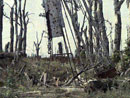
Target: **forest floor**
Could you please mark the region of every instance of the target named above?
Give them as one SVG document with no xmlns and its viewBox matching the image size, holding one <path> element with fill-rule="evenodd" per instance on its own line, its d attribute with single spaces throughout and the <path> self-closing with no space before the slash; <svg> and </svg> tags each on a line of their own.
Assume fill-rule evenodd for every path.
<svg viewBox="0 0 130 98">
<path fill-rule="evenodd" d="M 48 59 L 44 59 L 26 58 L 22 58 L 14 65 L 12 65 L 12 60 L 10 59 L 1 59 L 0 62 L 0 98 L 130 98 L 130 83 L 128 83 L 124 85 L 120 88 L 118 89 L 106 90 L 108 91 L 104 93 L 103 91 L 99 90 L 95 92 L 89 93 L 84 90 L 84 87 L 78 86 L 80 85 L 75 85 L 75 83 L 73 83 L 69 86 L 61 86 L 63 85 L 72 77 L 71 70 L 71 69 L 67 63 L 63 63 L 56 61 L 52 61 L 51 63 Z M 47 85 L 45 86 L 42 78 L 45 73 L 47 74 L 47 80 L 46 78 Z M 55 79 L 59 79 L 58 86 L 57 84 L 57 80 Z M 118 78 L 116 77 L 116 79 L 120 79 Z"/>
</svg>

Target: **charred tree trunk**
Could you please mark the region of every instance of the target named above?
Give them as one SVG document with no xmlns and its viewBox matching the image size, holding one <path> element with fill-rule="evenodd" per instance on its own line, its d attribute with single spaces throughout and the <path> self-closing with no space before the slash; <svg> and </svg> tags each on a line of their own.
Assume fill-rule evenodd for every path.
<svg viewBox="0 0 130 98">
<path fill-rule="evenodd" d="M 25 18 L 24 21 L 24 35 L 23 42 L 23 46 L 24 54 L 26 54 L 26 50 L 27 42 L 27 25 L 25 21 Z"/>
<path fill-rule="evenodd" d="M 1 0 L 0 3 L 0 52 L 2 52 L 2 37 L 3 25 L 3 0 Z"/>
<path fill-rule="evenodd" d="M 13 18 L 14 8 L 12 6 L 10 14 L 10 26 L 11 24 L 10 31 L 10 52 L 13 52 L 14 40 L 14 29 Z"/>
<path fill-rule="evenodd" d="M 23 29 L 23 21 L 22 17 L 21 4 L 22 6 L 21 1 L 23 0 L 19 0 L 19 8 L 20 20 L 20 34 L 18 40 L 19 38 L 19 43 L 18 50 L 19 52 L 22 51 L 22 45 L 23 39 L 22 41 Z"/>
<path fill-rule="evenodd" d="M 17 8 L 18 8 L 17 0 L 14 0 L 15 8 L 15 30 L 16 38 L 15 47 L 15 51 L 17 51 L 18 47 L 18 12 Z"/>
<path fill-rule="evenodd" d="M 103 47 L 103 52 L 105 52 L 108 56 L 109 54 L 109 43 L 108 38 L 106 32 L 105 19 L 104 20 L 103 9 L 103 4 L 102 0 L 97 0 L 97 6 L 98 10 L 97 8 L 98 21 L 99 27 L 99 32 L 101 33 L 101 37 L 100 35 Z"/>
<path fill-rule="evenodd" d="M 114 0 L 114 7 L 116 20 L 115 25 L 115 34 L 114 45 L 115 43 L 114 51 L 120 51 L 121 37 L 122 23 L 121 18 L 121 14 L 120 10 L 122 3 L 123 5 L 124 0 L 119 0 L 121 1 L 117 0 Z"/>
<path fill-rule="evenodd" d="M 24 28 L 24 32 L 23 45 L 24 54 L 26 54 L 26 50 L 27 40 L 27 26 L 26 17 L 27 17 L 25 13 L 26 4 L 26 0 L 25 0 L 24 4 L 23 13 L 23 22 Z"/>
</svg>

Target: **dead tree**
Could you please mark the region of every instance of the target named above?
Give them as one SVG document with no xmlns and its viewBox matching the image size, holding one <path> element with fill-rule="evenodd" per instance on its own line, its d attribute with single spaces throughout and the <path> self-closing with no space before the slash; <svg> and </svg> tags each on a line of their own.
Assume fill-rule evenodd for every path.
<svg viewBox="0 0 130 98">
<path fill-rule="evenodd" d="M 80 24 L 78 22 L 78 6 L 76 2 L 75 2 L 71 5 L 75 7 L 71 9 L 75 9 L 71 12 L 71 11 L 69 7 L 69 6 L 65 0 L 63 0 L 63 1 L 68 12 L 71 19 L 72 25 L 74 29 L 76 37 L 77 37 L 78 45 L 77 49 L 78 48 L 80 48 L 81 41 L 83 45 L 83 46 L 87 52 L 87 47 L 84 40 L 83 40 L 82 36 L 83 32 L 80 32 Z"/>
<path fill-rule="evenodd" d="M 108 38 L 106 32 L 105 19 L 104 20 L 103 9 L 103 1 L 101 0 L 97 0 L 97 9 L 98 7 L 97 11 L 98 21 L 99 27 L 99 31 L 101 35 L 101 37 L 100 35 L 103 47 L 103 51 L 106 52 L 107 55 L 109 55 L 109 43 Z"/>
<path fill-rule="evenodd" d="M 23 22 L 24 30 L 23 43 L 23 48 L 24 54 L 26 54 L 26 50 L 27 42 L 27 26 L 29 22 L 28 11 L 27 14 L 25 9 L 26 7 L 26 0 L 24 1 L 23 14 Z"/>
<path fill-rule="evenodd" d="M 41 36 L 41 38 L 39 42 L 38 33 L 36 33 L 37 42 L 34 42 L 34 43 L 36 50 L 36 56 L 39 57 L 39 53 L 40 47 L 43 37 L 44 31 Z"/>
<path fill-rule="evenodd" d="M 104 19 L 103 12 L 103 8 L 102 10 L 103 5 L 102 0 L 96 0 L 92 1 L 94 2 L 94 21 L 92 21 L 93 31 L 96 31 L 94 32 L 96 37 L 97 49 L 94 50 L 97 50 L 95 51 L 99 53 L 98 49 L 99 51 L 99 49 L 104 51 L 104 53 L 108 55 L 109 51 L 109 43 L 106 33 Z M 84 6 L 87 12 L 89 17 L 93 18 L 92 13 L 91 15 L 91 11 L 86 1 L 84 0 L 82 0 L 84 4 Z"/>
<path fill-rule="evenodd" d="M 3 25 L 3 8 L 4 4 L 3 6 L 3 0 L 1 0 L 0 3 L 0 52 L 2 52 L 2 37 Z"/>
<path fill-rule="evenodd" d="M 10 52 L 13 52 L 14 40 L 14 27 L 13 18 L 14 8 L 12 6 L 10 14 Z"/>
<path fill-rule="evenodd" d="M 90 50 L 90 45 L 88 44 L 90 44 L 88 40 L 87 30 L 87 26 L 85 26 L 85 24 L 86 20 L 85 22 L 86 16 L 86 12 L 84 15 L 83 23 L 81 27 L 81 32 L 83 32 L 85 38 L 85 42 L 87 47 L 87 51 L 90 52 L 90 51 L 89 48 Z M 89 29 L 90 31 L 90 28 Z M 92 50 L 93 52 L 93 49 Z"/>
<path fill-rule="evenodd" d="M 93 28 L 92 28 L 92 31 L 95 31 L 95 32 L 93 32 L 93 35 L 90 36 L 93 36 L 93 39 L 95 37 L 96 38 L 96 45 L 95 45 L 96 47 L 93 47 L 96 53 L 98 53 L 99 48 L 99 50 L 101 45 L 100 45 L 100 32 L 99 32 L 99 25 L 98 25 L 98 22 L 99 20 L 98 20 L 98 13 L 97 13 L 97 9 L 99 8 L 97 7 L 97 0 L 93 0 L 93 2 L 90 0 L 88 2 L 90 3 L 87 4 L 87 2 L 85 0 L 82 0 L 83 1 L 83 3 L 86 10 L 89 18 L 88 21 L 91 21 L 91 24 Z M 93 13 L 94 17 L 92 16 L 92 12 L 91 12 L 92 10 L 90 9 L 91 7 L 90 6 L 92 6 L 92 5 L 90 5 L 92 3 L 94 7 Z M 93 21 L 89 19 L 93 19 Z M 91 30 L 91 27 L 90 30 Z M 90 4 L 88 5 L 88 4 Z M 89 31 L 90 32 L 90 31 Z M 94 41 L 94 40 L 93 41 Z"/>
<path fill-rule="evenodd" d="M 73 8 L 70 9 L 67 2 L 64 0 L 63 1 L 68 12 L 70 16 L 72 23 L 75 33 L 75 34 L 77 41 L 77 45 L 79 49 L 81 42 L 81 38 L 79 38 L 83 35 L 81 33 L 83 32 L 79 32 L 80 27 L 79 29 L 78 16 L 78 12 L 77 14 L 78 10 L 78 7 L 76 3 L 77 2 L 72 1 L 71 3 L 71 7 Z M 71 11 L 71 9 L 72 9 L 72 10 Z M 80 35 L 80 36 L 79 37 L 79 35 Z"/>
<path fill-rule="evenodd" d="M 22 42 L 23 30 L 23 25 L 22 12 L 21 8 L 22 9 L 21 7 L 22 5 L 22 0 L 19 0 L 19 13 L 20 17 L 19 15 L 20 19 L 20 32 L 19 36 L 18 40 L 19 38 L 18 50 L 19 52 L 22 51 L 22 44 L 23 40 Z"/>
<path fill-rule="evenodd" d="M 15 51 L 17 51 L 18 45 L 18 5 L 17 0 L 14 0 L 15 12 L 15 30 L 16 38 L 15 47 Z"/>
<path fill-rule="evenodd" d="M 89 34 L 89 50 L 90 54 L 93 54 L 93 40 L 92 39 L 93 37 L 92 34 L 93 36 L 92 31 L 92 17 L 89 17 L 88 24 L 89 22 L 89 32 L 88 30 Z M 90 12 L 91 16 L 92 14 L 92 0 L 88 0 Z"/>
<path fill-rule="evenodd" d="M 23 51 L 24 54 L 26 54 L 27 39 L 27 26 L 29 22 L 29 14 L 30 13 L 26 12 L 26 1 L 28 0 L 24 0 L 23 6 L 23 10 L 22 7 L 22 0 L 19 0 L 19 2 L 17 0 L 14 0 L 15 12 L 15 26 L 16 40 L 15 47 L 15 51 L 19 51 L 17 52 Z M 20 31 L 18 34 L 18 26 L 20 26 Z M 18 19 L 19 21 L 21 23 L 18 23 Z M 19 7 L 18 4 L 18 2 L 19 3 Z"/>
<path fill-rule="evenodd" d="M 98 31 L 99 29 L 98 21 L 97 10 L 97 0 L 95 0 L 93 1 L 94 11 L 93 10 L 94 18 L 94 23 L 98 26 L 96 27 Z M 96 49 L 95 50 L 97 54 L 98 52 L 98 51 L 100 48 L 99 38 L 99 34 L 95 33 L 96 42 L 95 40 L 96 44 Z"/>
<path fill-rule="evenodd" d="M 115 36 L 114 43 L 115 47 L 114 45 L 114 51 L 120 51 L 121 37 L 122 23 L 121 18 L 121 14 L 120 10 L 122 5 L 124 1 L 125 0 L 114 0 L 114 9 L 116 18 L 115 25 Z"/>
</svg>

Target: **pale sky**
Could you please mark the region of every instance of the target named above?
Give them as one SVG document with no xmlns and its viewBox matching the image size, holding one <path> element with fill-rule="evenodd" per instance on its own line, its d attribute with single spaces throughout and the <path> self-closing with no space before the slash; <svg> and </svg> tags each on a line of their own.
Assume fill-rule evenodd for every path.
<svg viewBox="0 0 130 98">
<path fill-rule="evenodd" d="M 28 13 L 35 13 L 31 15 L 30 18 L 31 23 L 28 26 L 27 43 L 27 53 L 30 55 L 35 53 L 35 48 L 33 44 L 36 39 L 36 30 L 39 34 L 39 39 L 43 30 L 47 31 L 46 24 L 46 19 L 42 17 L 39 17 L 39 14 L 43 12 L 44 12 L 44 10 L 41 5 L 42 4 L 42 0 L 27 0 L 27 6 L 26 10 L 30 12 Z M 122 42 L 123 40 L 122 44 L 124 47 L 125 39 L 127 38 L 127 34 L 126 27 L 129 23 L 129 12 L 126 6 L 126 3 L 124 3 L 121 9 L 122 21 Z M 110 23 L 111 21 L 114 28 L 114 11 L 113 1 L 115 0 L 103 0 L 104 10 L 104 15 L 105 19 L 110 21 Z M 9 20 L 5 18 L 4 19 L 3 36 L 3 47 L 4 49 L 4 45 L 10 40 L 10 27 Z M 48 55 L 47 50 L 47 39 L 48 38 L 44 37 L 42 42 L 41 45 L 40 53 L 42 56 L 46 56 Z M 65 25 L 67 29 L 67 32 L 69 36 L 70 42 L 73 51 L 75 48 L 75 46 L 70 33 L 69 27 L 65 18 Z M 57 48 L 57 43 L 63 40 L 62 38 L 54 38 L 54 44 L 53 48 L 55 53 L 55 48 Z M 6 4 L 4 7 L 4 11 L 9 17 L 10 9 Z M 7 3 L 12 6 L 13 4 L 13 0 L 3 0 Z M 81 23 L 83 19 L 83 15 L 80 14 L 79 20 Z M 108 31 L 107 33 L 111 32 L 108 29 Z M 114 29 L 113 30 L 113 35 L 114 33 Z M 107 27 L 109 28 L 109 26 Z"/>
</svg>

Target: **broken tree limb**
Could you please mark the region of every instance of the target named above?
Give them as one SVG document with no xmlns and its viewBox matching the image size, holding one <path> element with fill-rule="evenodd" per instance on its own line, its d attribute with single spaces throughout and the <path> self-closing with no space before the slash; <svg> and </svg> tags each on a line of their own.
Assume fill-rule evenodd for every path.
<svg viewBox="0 0 130 98">
<path fill-rule="evenodd" d="M 20 70 L 19 74 L 18 75 L 19 77 L 20 75 L 24 70 L 26 66 L 26 63 Z"/>
<path fill-rule="evenodd" d="M 90 68 L 87 66 L 78 73 L 69 81 L 67 81 L 69 82 L 62 86 L 67 86 L 71 84 L 76 78 L 79 78 L 77 77 L 86 71 L 91 69 L 97 67 L 97 65 L 99 65 L 102 61 L 102 60 L 99 62 L 94 66 Z M 91 64 L 91 66 L 92 66 L 92 65 Z"/>
<path fill-rule="evenodd" d="M 10 17 L 8 16 L 4 13 L 4 15 L 3 13 L 4 17 L 10 20 Z M 20 23 L 16 23 L 20 26 L 21 26 Z M 13 19 L 13 21 L 17 21 L 15 20 Z"/>
</svg>

